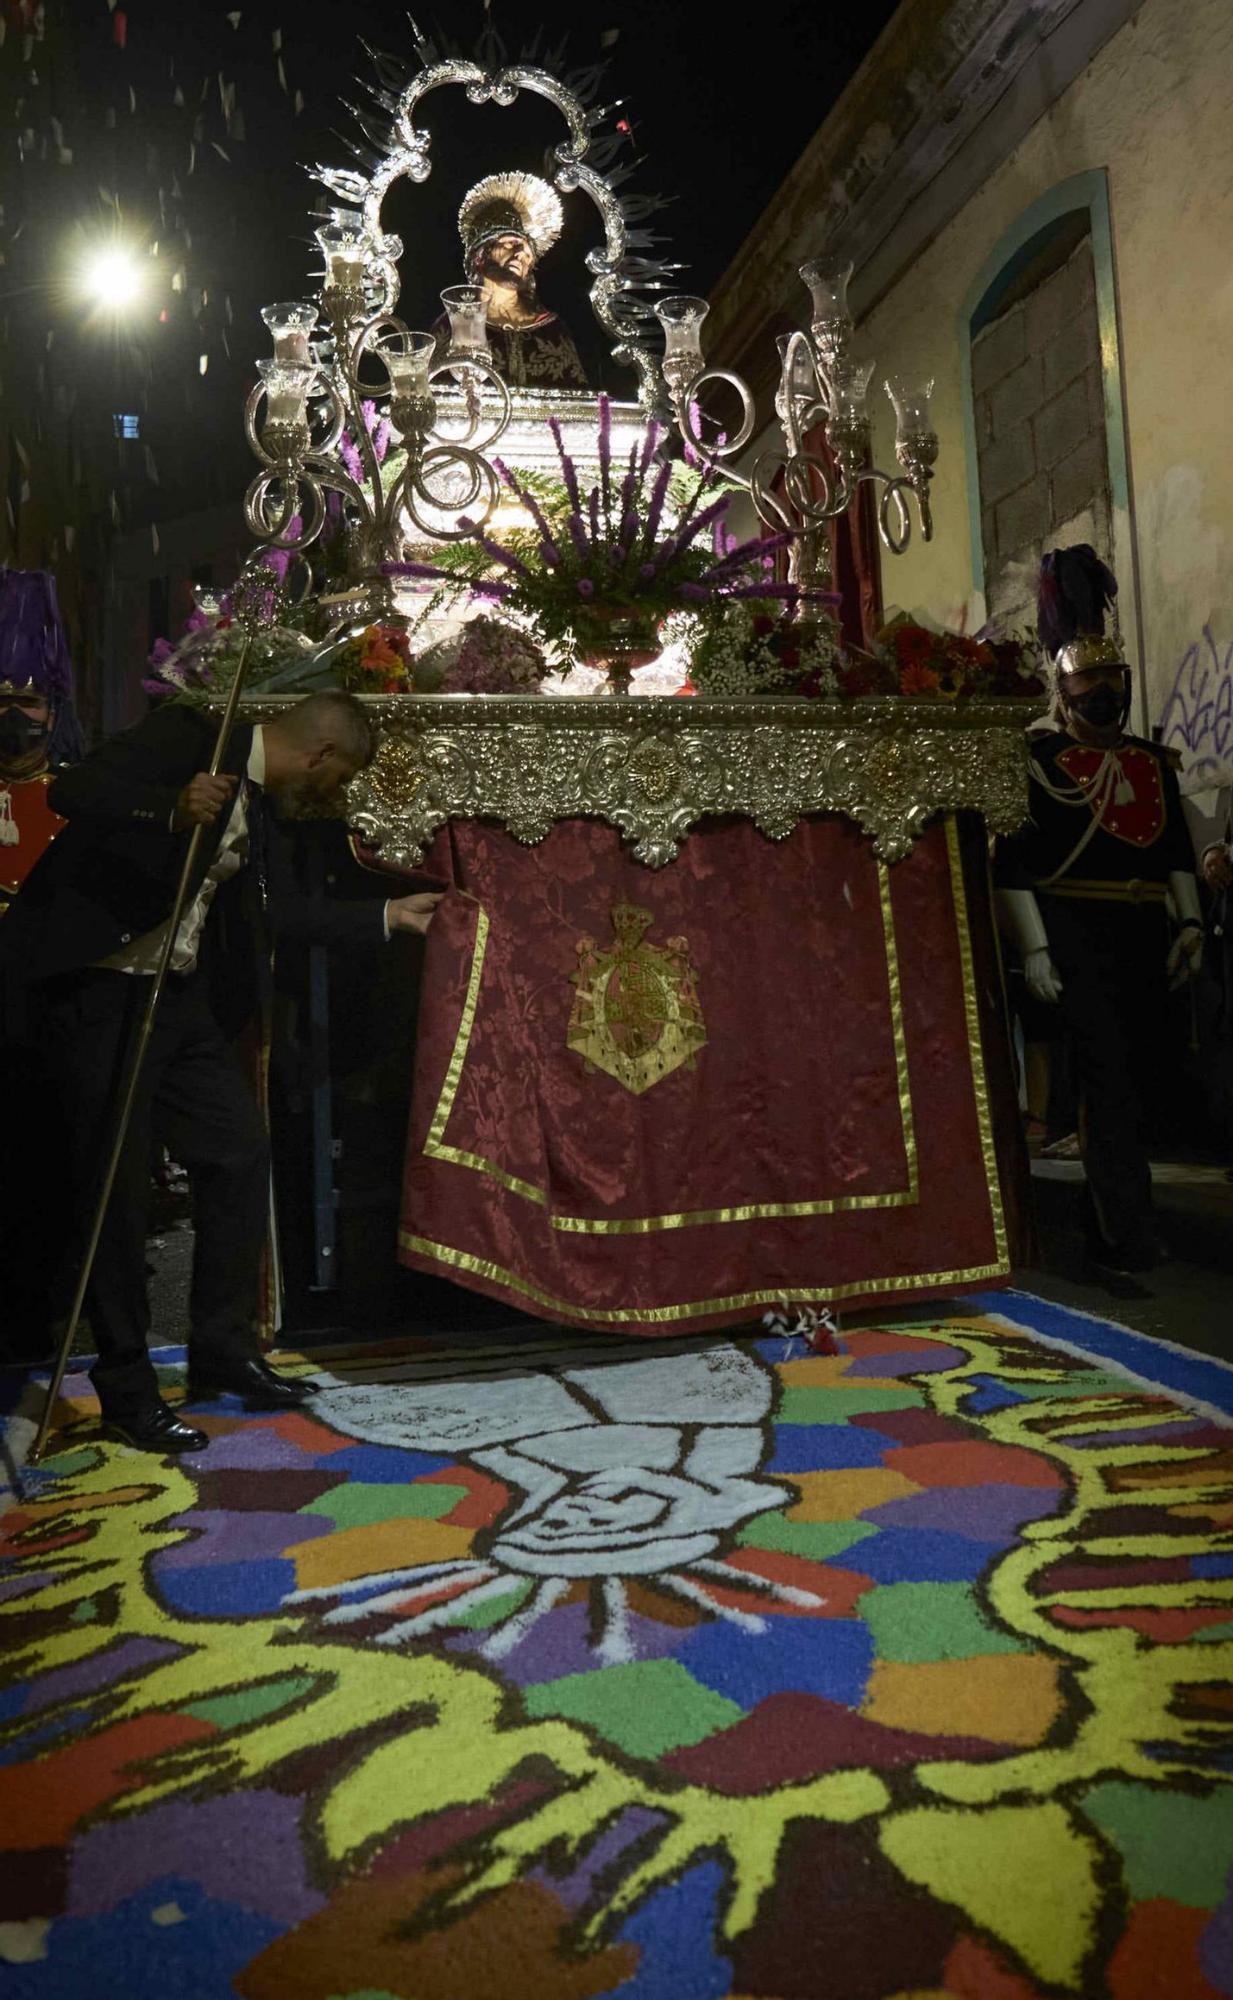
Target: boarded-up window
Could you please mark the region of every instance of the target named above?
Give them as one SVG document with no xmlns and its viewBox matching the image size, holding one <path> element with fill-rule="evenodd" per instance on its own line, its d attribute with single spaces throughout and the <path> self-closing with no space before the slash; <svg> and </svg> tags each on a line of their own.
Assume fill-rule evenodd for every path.
<svg viewBox="0 0 1233 2000">
<path fill-rule="evenodd" d="M 1100 339 L 1091 241 L 1086 210 L 1062 218 L 1018 252 L 988 290 L 972 318 L 972 376 L 988 611 L 1017 627 L 1033 623 L 1035 574 L 1043 551 L 1078 541 L 1090 542 L 1107 561 L 1112 558 L 1112 528 Z"/>
</svg>

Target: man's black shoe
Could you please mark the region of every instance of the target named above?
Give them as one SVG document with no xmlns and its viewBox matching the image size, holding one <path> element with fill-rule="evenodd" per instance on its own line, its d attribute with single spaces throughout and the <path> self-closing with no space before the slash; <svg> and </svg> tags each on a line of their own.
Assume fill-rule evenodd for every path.
<svg viewBox="0 0 1233 2000">
<path fill-rule="evenodd" d="M 193 1401 L 212 1400 L 227 1393 L 239 1396 L 250 1410 L 276 1410 L 299 1408 L 315 1393 L 315 1384 L 281 1376 L 263 1359 L 252 1357 L 207 1366 L 190 1364 L 188 1382 L 188 1400 Z"/>
<path fill-rule="evenodd" d="M 210 1440 L 206 1433 L 186 1424 L 164 1403 L 158 1401 L 135 1414 L 116 1417 L 103 1412 L 103 1427 L 107 1435 L 137 1448 L 165 1454 L 182 1454 L 199 1452 L 207 1448 Z"/>
</svg>

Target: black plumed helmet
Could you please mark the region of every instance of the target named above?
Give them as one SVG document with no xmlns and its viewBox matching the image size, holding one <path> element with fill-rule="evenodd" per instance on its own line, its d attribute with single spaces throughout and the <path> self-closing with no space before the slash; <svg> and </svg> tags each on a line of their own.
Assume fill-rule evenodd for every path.
<svg viewBox="0 0 1233 2000">
<path fill-rule="evenodd" d="M 1039 641 L 1053 659 L 1080 638 L 1101 638 L 1105 632 L 1107 613 L 1111 610 L 1119 590 L 1115 576 L 1090 545 L 1080 544 L 1048 553 L 1042 560 L 1037 587 L 1037 630 Z"/>
</svg>

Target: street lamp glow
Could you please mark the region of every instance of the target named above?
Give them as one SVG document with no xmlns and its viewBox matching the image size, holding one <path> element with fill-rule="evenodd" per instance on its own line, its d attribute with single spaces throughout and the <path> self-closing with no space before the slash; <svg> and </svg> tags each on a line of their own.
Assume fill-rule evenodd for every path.
<svg viewBox="0 0 1233 2000">
<path fill-rule="evenodd" d="M 82 274 L 86 295 L 98 306 L 113 312 L 122 311 L 134 302 L 142 290 L 143 274 L 136 255 L 123 245 L 114 244 L 95 251 L 87 258 Z"/>
</svg>

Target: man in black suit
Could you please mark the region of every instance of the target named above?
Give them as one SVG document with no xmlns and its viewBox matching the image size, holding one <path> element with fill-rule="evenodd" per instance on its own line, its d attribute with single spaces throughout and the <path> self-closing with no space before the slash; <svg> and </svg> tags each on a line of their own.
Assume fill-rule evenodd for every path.
<svg viewBox="0 0 1233 2000">
<path fill-rule="evenodd" d="M 253 1324 L 269 1213 L 269 1145 L 252 1089 L 228 1039 L 268 998 L 273 953 L 280 940 L 379 945 L 396 929 L 425 933 L 439 896 L 413 893 L 379 904 L 316 900 L 297 893 L 289 837 L 278 816 L 327 805 L 372 757 L 375 742 L 362 705 L 341 692 L 311 695 L 269 724 L 234 731 L 221 774 L 208 775 L 215 726 L 188 704 L 169 703 L 56 779 L 49 800 L 68 825 L 32 873 L 0 936 L 0 961 L 21 976 L 74 1131 L 74 1191 L 79 1234 L 92 1211 L 131 1040 L 147 1001 L 192 827 L 205 828 L 143 1072 L 142 1082 L 95 1260 L 87 1307 L 99 1357 L 92 1374 L 107 1428 L 133 1445 L 165 1452 L 200 1451 L 209 1440 L 162 1403 L 149 1353 L 145 1245 L 152 1143 L 165 1143 L 190 1174 L 196 1236 L 189 1328 L 189 1400 L 234 1391 L 251 1407 L 280 1409 L 304 1402 L 308 1389 L 277 1374 L 260 1356 Z"/>
</svg>

